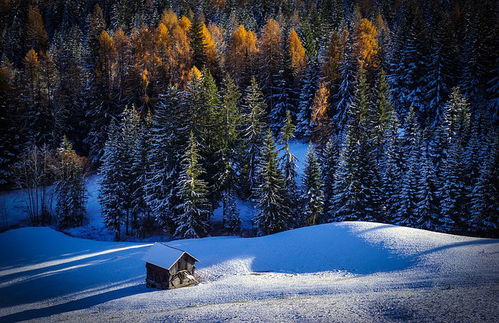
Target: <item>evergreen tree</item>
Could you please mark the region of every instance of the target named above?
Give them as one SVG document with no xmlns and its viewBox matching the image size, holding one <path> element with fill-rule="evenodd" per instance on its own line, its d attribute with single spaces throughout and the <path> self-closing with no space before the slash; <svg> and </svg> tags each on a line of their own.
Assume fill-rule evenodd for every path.
<svg viewBox="0 0 499 323">
<path fill-rule="evenodd" d="M 178 181 L 180 151 L 184 150 L 184 144 L 185 138 L 183 134 L 188 124 L 190 114 L 182 103 L 182 97 L 178 90 L 173 88 L 169 88 L 161 95 L 152 117 L 151 132 L 151 147 L 148 158 L 148 162 L 150 169 L 146 186 L 146 201 L 158 223 L 166 231 L 173 230 L 176 205 L 178 205 L 178 194 L 176 184 Z"/>
<path fill-rule="evenodd" d="M 243 173 L 243 181 L 245 182 L 243 190 L 243 196 L 247 196 L 256 187 L 257 177 L 256 171 L 260 156 L 260 152 L 264 139 L 264 130 L 266 126 L 264 118 L 266 104 L 255 78 L 253 78 L 250 85 L 247 90 L 244 98 L 243 107 L 243 111 L 245 115 L 242 132 L 242 142 L 244 150 L 244 154 L 243 158 L 244 162 Z"/>
<path fill-rule="evenodd" d="M 206 45 L 204 41 L 203 32 L 203 23 L 198 16 L 194 20 L 194 21 L 189 31 L 190 37 L 191 51 L 192 49 L 193 66 L 196 66 L 199 70 L 205 67 L 207 61 L 206 52 Z"/>
<path fill-rule="evenodd" d="M 291 204 L 291 208 L 293 212 L 293 216 L 296 216 L 298 212 L 299 202 L 299 198 L 298 187 L 296 182 L 297 174 L 296 167 L 297 159 L 291 151 L 289 143 L 292 138 L 294 138 L 294 133 L 296 128 L 292 122 L 291 113 L 288 111 L 286 115 L 286 121 L 285 125 L 281 128 L 281 138 L 283 145 L 282 149 L 284 153 L 280 159 L 281 168 L 283 172 L 284 177 L 285 185 L 289 194 L 289 200 Z"/>
<path fill-rule="evenodd" d="M 83 222 L 86 213 L 85 204 L 87 198 L 84 182 L 84 159 L 76 154 L 68 140 L 64 137 L 62 144 L 58 151 L 58 155 L 55 172 L 57 179 L 55 185 L 57 195 L 56 200 L 56 214 L 58 221 L 58 225 L 62 228 L 81 226 Z"/>
<path fill-rule="evenodd" d="M 339 148 L 334 136 L 332 135 L 328 140 L 321 154 L 321 161 L 322 177 L 323 175 L 322 181 L 324 185 L 323 189 L 324 195 L 324 219 L 330 221 L 334 219 L 334 210 L 333 206 L 334 191 L 335 175 L 339 157 Z"/>
<path fill-rule="evenodd" d="M 467 198 L 470 188 L 466 186 L 467 180 L 463 167 L 465 160 L 465 149 L 467 141 L 469 137 L 469 125 L 470 119 L 469 106 L 466 100 L 460 93 L 459 88 L 454 88 L 448 102 L 444 107 L 443 122 L 441 123 L 439 131 L 442 135 L 445 141 L 440 175 L 444 179 L 439 188 L 439 196 L 441 212 L 442 230 L 447 231 L 457 230 L 461 231 L 465 229 L 467 220 L 469 216 L 466 211 Z"/>
<path fill-rule="evenodd" d="M 257 207 L 258 211 L 255 220 L 259 233 L 265 235 L 279 232 L 288 228 L 290 224 L 290 216 L 291 212 L 289 207 L 288 194 L 285 184 L 284 177 L 278 167 L 277 154 L 274 140 L 272 134 L 269 129 L 263 145 L 263 150 L 258 172 L 261 174 L 261 181 L 255 189 L 255 194 L 257 202 Z"/>
<path fill-rule="evenodd" d="M 317 156 L 314 150 L 312 143 L 309 143 L 309 150 L 307 154 L 307 163 L 305 168 L 303 181 L 304 187 L 303 197 L 304 203 L 304 211 L 307 225 L 314 225 L 323 222 L 323 217 L 324 197 L 322 179 L 321 171 Z"/>
<path fill-rule="evenodd" d="M 495 142 L 490 145 L 490 148 L 494 153 L 487 157 L 474 187 L 470 195 L 470 209 L 471 213 L 470 217 L 469 230 L 473 232 L 493 232 L 498 229 L 499 218 L 498 217 L 499 212 L 498 199 L 499 191 L 497 181 L 498 176 L 497 167 L 497 143 Z"/>
<path fill-rule="evenodd" d="M 190 138 L 188 143 L 188 147 L 182 159 L 182 170 L 179 177 L 179 194 L 181 198 L 181 202 L 177 207 L 179 213 L 176 219 L 177 227 L 175 232 L 175 236 L 183 238 L 198 238 L 208 235 L 209 227 L 209 222 L 212 212 L 212 207 L 208 199 L 208 188 L 207 183 L 200 178 L 205 172 L 200 163 L 200 156 L 197 143 L 193 133 L 191 132 Z"/>
<path fill-rule="evenodd" d="M 411 226 L 415 226 L 417 219 L 417 212 L 416 214 L 418 199 L 418 188 L 420 171 L 419 156 L 420 156 L 421 134 L 414 109 L 411 107 L 404 126 L 404 134 L 402 137 L 402 146 L 403 160 L 402 165 L 403 171 L 401 184 L 398 198 L 400 203 L 396 214 L 396 223 Z"/>
<path fill-rule="evenodd" d="M 120 164 L 121 160 L 119 143 L 121 139 L 119 128 L 113 120 L 109 127 L 108 139 L 105 144 L 102 164 L 100 170 L 101 179 L 99 199 L 105 224 L 110 229 L 114 231 L 116 240 L 121 240 L 121 226 L 123 218 L 124 201 L 121 193 L 123 190 L 123 183 L 121 180 L 121 176 L 118 165 Z"/>
</svg>

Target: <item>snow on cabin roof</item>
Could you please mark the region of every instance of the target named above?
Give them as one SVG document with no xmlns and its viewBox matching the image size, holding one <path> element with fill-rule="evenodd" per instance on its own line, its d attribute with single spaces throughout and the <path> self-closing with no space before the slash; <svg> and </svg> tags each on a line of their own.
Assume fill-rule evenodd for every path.
<svg viewBox="0 0 499 323">
<path fill-rule="evenodd" d="M 191 255 L 187 252 L 183 250 L 160 243 L 154 243 L 154 245 L 150 247 L 146 253 L 143 258 L 144 261 L 152 264 L 166 269 L 170 269 L 180 258 L 184 253 L 188 255 L 197 261 L 200 261 Z"/>
</svg>

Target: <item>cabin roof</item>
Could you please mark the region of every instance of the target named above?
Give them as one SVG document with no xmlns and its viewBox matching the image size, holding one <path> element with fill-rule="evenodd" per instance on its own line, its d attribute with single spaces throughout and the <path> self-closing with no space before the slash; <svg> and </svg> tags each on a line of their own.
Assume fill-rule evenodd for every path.
<svg viewBox="0 0 499 323">
<path fill-rule="evenodd" d="M 187 252 L 183 250 L 173 247 L 167 245 L 162 243 L 154 243 L 147 251 L 143 258 L 144 261 L 152 264 L 169 270 L 185 253 L 196 261 L 200 261 Z"/>
</svg>

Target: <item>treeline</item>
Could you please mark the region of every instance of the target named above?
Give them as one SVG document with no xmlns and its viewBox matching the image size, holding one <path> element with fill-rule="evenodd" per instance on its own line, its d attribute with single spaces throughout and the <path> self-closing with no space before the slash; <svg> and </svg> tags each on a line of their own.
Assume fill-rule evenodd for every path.
<svg viewBox="0 0 499 323">
<path fill-rule="evenodd" d="M 78 155 L 88 156 L 94 168 L 102 166 L 105 212 L 111 227 L 137 232 L 157 225 L 185 237 L 177 219 L 187 207 L 202 206 L 202 224 L 221 202 L 227 213 L 235 214 L 235 198 L 256 200 L 260 210 L 271 201 L 287 205 L 275 209 L 275 220 L 289 207 L 285 228 L 308 223 L 296 215 L 304 200 L 314 200 L 312 223 L 348 219 L 374 220 L 455 232 L 496 230 L 497 221 L 497 185 L 497 145 L 498 89 L 497 6 L 494 1 L 323 1 L 181 0 L 121 1 L 63 0 L 49 1 L 7 0 L 0 3 L 0 127 L 0 185 L 10 186 L 16 177 L 16 166 L 35 150 L 53 151 L 66 135 Z M 285 161 L 273 165 L 268 130 L 284 144 L 294 137 L 314 142 L 321 171 L 309 170 L 319 182 L 307 197 L 296 184 L 295 158 L 285 144 Z M 280 183 L 263 188 L 263 173 Z M 281 195 L 265 202 L 262 192 Z M 203 193 L 189 193 L 188 181 Z M 175 190 L 164 183 L 173 179 L 177 180 Z M 231 220 L 237 228 L 237 216 L 227 215 Z M 266 159 L 269 168 L 264 170 L 260 159 Z M 42 183 L 52 183 L 51 175 Z M 118 168 L 117 160 L 127 164 Z M 195 231 L 201 236 L 206 228 Z M 253 112 L 254 104 L 262 106 Z"/>
<path fill-rule="evenodd" d="M 266 111 L 264 95 L 254 78 L 242 94 L 228 75 L 219 90 L 209 71 L 192 80 L 186 91 L 170 88 L 162 93 L 153 114 L 143 119 L 135 108 L 126 108 L 120 123 L 111 123 L 109 138 L 104 149 L 102 173 L 101 203 L 108 226 L 115 230 L 118 239 L 124 226 L 126 234 L 135 233 L 144 234 L 159 227 L 176 237 L 195 238 L 208 235 L 212 229 L 210 221 L 214 210 L 221 206 L 225 231 L 231 233 L 240 233 L 240 222 L 237 205 L 237 199 L 254 201 L 257 213 L 254 220 L 258 234 L 268 234 L 302 226 L 336 221 L 357 220 L 384 222 L 446 232 L 493 234 L 497 224 L 497 136 L 470 125 L 470 105 L 457 87 L 452 90 L 449 100 L 442 107 L 442 119 L 430 134 L 421 128 L 413 107 L 401 122 L 389 100 L 390 90 L 383 72 L 378 73 L 374 88 L 369 87 L 364 70 L 359 69 L 352 101 L 348 106 L 345 138 L 332 134 L 324 144 L 318 144 L 319 153 L 311 142 L 301 185 L 297 185 L 297 159 L 290 150 L 289 143 L 297 131 L 290 112 L 278 134 L 278 150 Z"/>
</svg>

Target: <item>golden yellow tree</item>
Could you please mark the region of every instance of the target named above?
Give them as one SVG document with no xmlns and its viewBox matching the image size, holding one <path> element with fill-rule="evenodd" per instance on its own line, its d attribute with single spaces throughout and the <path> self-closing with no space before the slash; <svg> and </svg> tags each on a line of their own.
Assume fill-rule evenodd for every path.
<svg viewBox="0 0 499 323">
<path fill-rule="evenodd" d="M 244 73 L 253 63 L 257 53 L 258 53 L 257 38 L 255 33 L 246 29 L 243 25 L 240 25 L 233 34 L 230 40 L 228 51 L 226 58 L 226 64 L 230 72 L 237 81 L 241 82 Z"/>
<path fill-rule="evenodd" d="M 289 39 L 289 48 L 291 60 L 291 66 L 293 71 L 296 76 L 301 73 L 306 64 L 306 58 L 305 49 L 299 37 L 294 28 L 292 28 L 290 32 Z"/>
<path fill-rule="evenodd" d="M 339 82 L 340 78 L 340 66 L 343 61 L 344 49 L 346 45 L 348 38 L 348 30 L 345 28 L 342 32 L 336 31 L 332 32 L 331 40 L 327 50 L 325 59 L 323 67 L 323 73 L 325 80 L 331 84 L 335 84 Z"/>
<path fill-rule="evenodd" d="M 312 104 L 312 113 L 311 118 L 313 130 L 313 135 L 315 139 L 320 140 L 327 137 L 330 131 L 330 125 L 328 113 L 329 103 L 330 91 L 328 87 L 325 82 L 321 82 L 314 96 Z"/>
<path fill-rule="evenodd" d="M 359 66 L 367 71 L 378 66 L 378 58 L 379 46 L 377 36 L 378 36 L 378 32 L 376 28 L 371 21 L 365 18 L 362 18 L 357 26 L 355 33 L 355 37 L 354 48 L 357 59 Z"/>
</svg>

